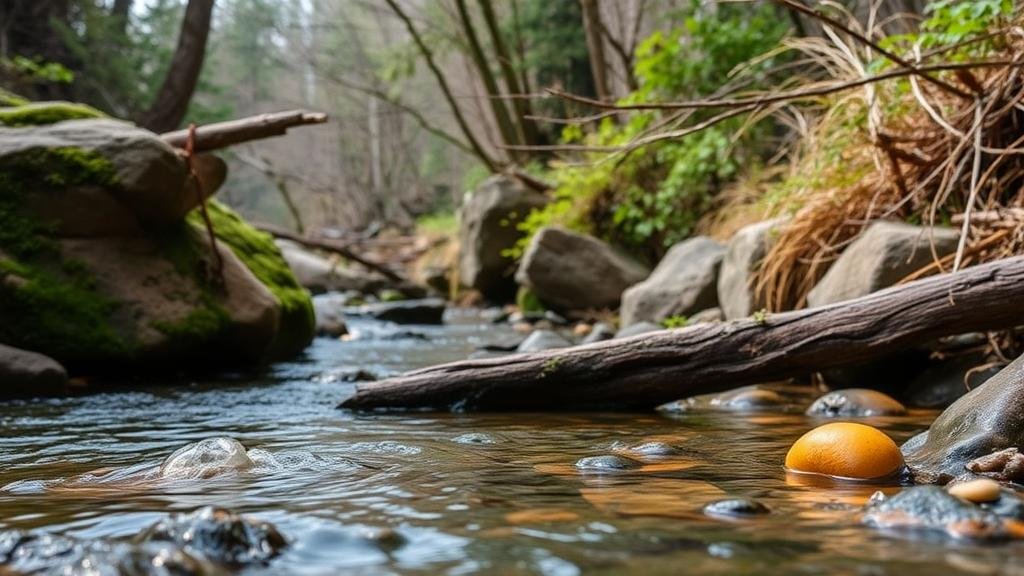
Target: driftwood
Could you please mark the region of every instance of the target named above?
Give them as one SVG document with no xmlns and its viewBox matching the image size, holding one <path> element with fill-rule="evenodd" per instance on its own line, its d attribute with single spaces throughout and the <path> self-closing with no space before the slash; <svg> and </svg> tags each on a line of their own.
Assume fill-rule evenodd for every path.
<svg viewBox="0 0 1024 576">
<path fill-rule="evenodd" d="M 249 141 L 285 134 L 289 128 L 303 125 L 324 123 L 328 120 L 326 114 L 301 110 L 288 111 L 264 114 L 223 122 L 210 124 L 197 127 L 194 145 L 194 153 L 205 152 Z M 188 139 L 188 128 L 161 134 L 161 138 L 170 145 L 177 148 L 184 148 Z"/>
<path fill-rule="evenodd" d="M 1024 255 L 897 286 L 853 300 L 822 307 L 724 323 L 705 324 L 572 348 L 491 359 L 462 361 L 416 371 L 392 378 L 358 385 L 356 394 L 343 402 L 342 407 L 358 409 L 385 408 L 444 408 L 489 410 L 646 409 L 688 395 L 720 391 L 737 386 L 798 376 L 825 369 L 860 364 L 940 337 L 960 333 L 1006 328 L 1021 324 L 1024 307 Z"/>
<path fill-rule="evenodd" d="M 381 263 L 375 262 L 362 257 L 352 251 L 347 243 L 325 239 L 314 239 L 303 236 L 277 226 L 263 223 L 252 224 L 258 229 L 268 233 L 275 237 L 293 241 L 304 246 L 336 253 L 347 259 L 354 261 L 371 270 L 376 271 L 390 280 L 401 285 L 409 285 L 408 280 Z"/>
</svg>

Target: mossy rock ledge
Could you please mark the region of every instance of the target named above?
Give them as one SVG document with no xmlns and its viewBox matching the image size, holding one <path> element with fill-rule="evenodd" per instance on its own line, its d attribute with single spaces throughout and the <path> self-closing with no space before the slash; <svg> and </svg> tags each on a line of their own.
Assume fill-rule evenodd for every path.
<svg viewBox="0 0 1024 576">
<path fill-rule="evenodd" d="M 61 103 L 42 116 L 53 123 L 5 126 L 0 114 L 0 343 L 45 354 L 67 366 L 71 372 L 113 375 L 180 368 L 202 368 L 246 364 L 283 358 L 300 352 L 312 339 L 315 329 L 311 298 L 295 279 L 271 238 L 213 199 L 207 202 L 216 238 L 212 245 L 198 209 L 199 197 L 179 154 L 154 134 L 122 121 L 105 118 L 82 118 L 76 105 Z M 204 193 L 213 194 L 225 178 L 225 164 L 214 156 L 202 155 L 195 162 Z M 12 118 L 20 108 L 40 109 L 46 102 L 2 109 Z"/>
</svg>

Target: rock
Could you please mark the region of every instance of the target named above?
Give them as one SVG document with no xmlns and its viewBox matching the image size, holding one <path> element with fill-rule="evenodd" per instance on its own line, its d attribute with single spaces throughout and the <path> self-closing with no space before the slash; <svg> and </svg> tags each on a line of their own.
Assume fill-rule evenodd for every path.
<svg viewBox="0 0 1024 576">
<path fill-rule="evenodd" d="M 660 457 L 674 455 L 679 453 L 679 449 L 673 446 L 663 442 L 653 441 L 641 443 L 637 445 L 624 447 L 622 451 L 645 457 Z"/>
<path fill-rule="evenodd" d="M 321 294 L 327 292 L 353 290 L 362 293 L 372 293 L 385 287 L 388 282 L 382 277 L 372 273 L 361 273 L 344 267 L 292 241 L 277 238 L 275 242 L 299 283 L 315 294 Z"/>
<path fill-rule="evenodd" d="M 581 344 L 588 344 L 608 340 L 615 337 L 615 330 L 610 324 L 603 322 L 598 322 L 592 326 L 590 331 L 582 341 Z"/>
<path fill-rule="evenodd" d="M 996 482 L 989 479 L 976 479 L 951 484 L 947 487 L 947 491 L 952 495 L 958 498 L 974 503 L 978 503 L 993 502 L 999 499 L 1001 495 L 1001 486 Z"/>
<path fill-rule="evenodd" d="M 1021 400 L 1024 396 L 1024 357 L 1022 355 L 993 377 L 955 402 L 939 415 L 928 430 L 912 438 L 903 445 L 902 449 L 907 462 L 917 481 L 924 483 L 944 482 L 963 474 L 971 461 L 997 451 L 1024 446 L 1024 412 L 1021 408 Z"/>
<path fill-rule="evenodd" d="M 68 393 L 68 376 L 64 368 L 54 360 L 44 355 L 7 346 L 0 344 L 0 394 L 0 398 L 29 397 L 62 395 Z"/>
<path fill-rule="evenodd" d="M 1001 481 L 1023 483 L 1024 479 L 1024 454 L 1020 454 L 1018 447 L 1012 447 L 979 457 L 967 463 L 966 469 L 975 473 L 993 477 Z"/>
<path fill-rule="evenodd" d="M 914 486 L 906 489 L 891 497 L 874 497 L 865 508 L 863 519 L 869 525 L 889 531 L 912 533 L 923 532 L 938 532 L 956 539 L 981 540 L 1000 540 L 1009 536 L 1006 526 L 1002 519 L 991 511 L 960 499 L 935 486 Z"/>
<path fill-rule="evenodd" d="M 759 516 L 769 514 L 770 512 L 769 508 L 763 504 L 754 500 L 743 498 L 733 498 L 731 499 L 721 500 L 710 503 L 703 508 L 704 514 L 715 517 L 730 517 L 737 518 Z"/>
<path fill-rule="evenodd" d="M 244 447 L 237 440 L 226 437 L 214 437 L 190 444 L 178 449 L 164 460 L 160 467 L 160 475 L 166 478 L 185 479 L 204 479 L 230 472 L 248 470 L 255 466 Z"/>
<path fill-rule="evenodd" d="M 984 350 L 951 357 L 945 360 L 932 362 L 912 380 L 904 394 L 909 405 L 922 408 L 945 408 L 969 391 L 976 388 L 1000 371 L 1001 365 L 989 365 L 994 360 Z M 984 369 L 975 369 L 987 365 Z"/>
<path fill-rule="evenodd" d="M 135 538 L 136 543 L 169 543 L 180 547 L 190 554 L 197 555 L 216 563 L 232 566 L 239 566 L 266 562 L 281 552 L 288 544 L 285 538 L 272 524 L 243 517 L 225 509 L 208 506 L 189 513 L 175 514 L 154 524 Z"/>
<path fill-rule="evenodd" d="M 959 237 L 959 230 L 935 227 L 929 236 L 929 229 L 899 222 L 879 221 L 868 226 L 854 242 L 850 244 L 808 295 L 807 300 L 809 308 L 856 298 L 893 285 L 931 262 L 933 258 L 931 243 L 933 239 L 936 253 L 940 258 L 955 251 Z"/>
<path fill-rule="evenodd" d="M 46 354 L 73 369 L 94 372 L 164 370 L 168 364 L 184 367 L 280 359 L 304 349 L 314 335 L 314 316 L 308 293 L 298 285 L 269 236 L 258 232 L 224 206 L 211 199 L 207 207 L 217 240 L 215 253 L 202 218 L 193 210 L 200 198 L 187 187 L 182 159 L 157 136 L 121 121 L 97 119 L 63 121 L 52 125 L 0 130 L 0 168 L 6 176 L 0 184 L 0 213 L 4 214 L 3 228 L 17 233 L 0 234 L 0 342 Z M 226 175 L 221 160 L 202 155 L 195 160 L 200 182 L 212 193 Z"/>
<path fill-rule="evenodd" d="M 41 533 L 29 533 L 15 530 L 0 533 L 0 574 L 13 576 L 17 574 L 128 575 L 172 576 L 189 575 L 212 575 L 221 573 L 218 569 L 204 560 L 191 555 L 178 547 L 165 544 L 136 544 L 104 540 L 83 541 L 71 537 Z"/>
<path fill-rule="evenodd" d="M 144 223 L 161 226 L 179 221 L 196 206 L 199 200 L 196 196 L 183 194 L 186 176 L 185 165 L 175 150 L 154 134 L 126 122 L 110 119 L 80 119 L 39 126 L 16 128 L 0 128 L 0 159 L 22 152 L 44 149 L 70 148 L 95 152 L 110 162 L 118 189 L 114 193 L 118 201 L 122 202 Z M 68 203 L 68 211 L 82 208 Z"/>
<path fill-rule="evenodd" d="M 703 323 L 707 323 L 720 322 L 725 320 L 725 318 L 721 308 L 716 307 L 703 310 L 695 314 L 688 318 L 688 325 L 693 325 Z"/>
<path fill-rule="evenodd" d="M 371 304 L 362 306 L 350 312 L 358 315 L 365 316 L 381 321 L 385 321 L 400 324 L 442 324 L 446 305 L 444 300 L 436 298 L 423 299 Z"/>
<path fill-rule="evenodd" d="M 717 289 L 719 306 L 728 320 L 744 318 L 765 307 L 765 302 L 754 295 L 752 283 L 755 273 L 759 270 L 761 262 L 767 253 L 786 220 L 780 218 L 749 225 L 739 230 L 728 242 L 719 275 Z"/>
<path fill-rule="evenodd" d="M 817 427 L 806 433 L 792 445 L 785 458 L 785 468 L 790 471 L 823 475 L 837 478 L 856 479 L 873 479 L 891 476 L 900 470 L 904 463 L 900 450 L 886 434 L 875 428 L 861 424 L 846 422 L 836 422 Z"/>
<path fill-rule="evenodd" d="M 650 322 L 640 322 L 624 328 L 623 328 L 616 332 L 614 337 L 615 339 L 626 338 L 652 332 L 666 330 L 662 325 Z"/>
<path fill-rule="evenodd" d="M 459 247 L 459 278 L 464 285 L 477 290 L 489 299 L 496 301 L 510 300 L 515 295 L 516 285 L 512 278 L 515 262 L 503 253 L 513 247 L 524 234 L 516 227 L 533 209 L 543 207 L 547 202 L 546 196 L 528 189 L 511 176 L 495 175 L 485 181 L 464 200 L 460 214 Z"/>
<path fill-rule="evenodd" d="M 559 310 L 578 310 L 612 308 L 618 307 L 622 294 L 628 287 L 645 279 L 649 272 L 644 266 L 617 252 L 610 246 L 596 238 L 572 232 L 559 227 L 546 227 L 537 232 L 528 246 L 516 275 L 516 280 L 533 291 L 545 304 Z"/>
<path fill-rule="evenodd" d="M 795 390 L 784 388 L 775 389 L 761 385 L 751 385 L 723 392 L 695 396 L 671 402 L 657 407 L 658 411 L 673 413 L 700 411 L 735 411 L 739 412 L 780 411 L 790 412 L 800 408 L 803 394 Z"/>
<path fill-rule="evenodd" d="M 228 169 L 226 162 L 214 154 L 204 153 L 206 154 L 194 154 L 192 158 L 192 166 L 198 179 L 204 198 L 213 197 L 227 179 Z M 191 178 L 186 178 L 186 188 L 184 194 L 198 198 L 198 191 L 195 181 Z"/>
<path fill-rule="evenodd" d="M 635 469 L 640 467 L 641 463 L 633 459 L 618 455 L 602 455 L 582 458 L 576 462 L 575 467 L 582 471 L 594 471 L 598 472 L 609 471 L 618 471 Z"/>
<path fill-rule="evenodd" d="M 906 414 L 906 408 L 900 403 L 886 394 L 871 389 L 847 389 L 830 392 L 817 399 L 806 411 L 806 415 L 832 418 L 841 417 L 847 418 L 854 417 L 891 416 Z"/>
<path fill-rule="evenodd" d="M 672 316 L 690 316 L 695 313 L 718 305 L 717 287 L 718 273 L 726 250 L 719 242 L 704 236 L 698 236 L 686 240 L 672 247 L 647 279 L 630 287 L 623 293 L 620 315 L 622 325 L 627 327 L 640 321 L 659 322 Z"/>
<path fill-rule="evenodd" d="M 569 347 L 573 344 L 556 332 L 549 330 L 535 330 L 517 347 L 516 352 L 520 353 L 537 352 L 552 349 Z"/>
</svg>

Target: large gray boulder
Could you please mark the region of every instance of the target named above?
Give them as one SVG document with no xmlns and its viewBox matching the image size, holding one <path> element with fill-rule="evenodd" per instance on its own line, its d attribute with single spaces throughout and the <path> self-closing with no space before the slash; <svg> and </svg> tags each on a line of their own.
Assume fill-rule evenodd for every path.
<svg viewBox="0 0 1024 576">
<path fill-rule="evenodd" d="M 68 384 L 68 376 L 64 368 L 54 360 L 44 355 L 0 344 L 0 398 L 26 397 L 60 395 L 67 392 Z"/>
<path fill-rule="evenodd" d="M 620 315 L 621 324 L 625 327 L 642 321 L 659 322 L 672 316 L 687 316 L 718 305 L 717 286 L 718 275 L 725 249 L 720 243 L 708 237 L 701 236 L 686 240 L 672 247 L 647 279 L 629 288 L 623 293 Z"/>
<path fill-rule="evenodd" d="M 719 305 L 726 319 L 744 318 L 765 307 L 765 302 L 754 293 L 753 280 L 764 258 L 786 221 L 783 217 L 753 224 L 740 229 L 728 242 L 718 278 L 717 290 Z"/>
<path fill-rule="evenodd" d="M 609 245 L 593 237 L 569 231 L 560 227 L 546 227 L 537 232 L 527 248 L 515 277 L 520 284 L 530 289 L 545 304 L 558 310 L 576 310 L 614 308 L 618 307 L 622 294 L 628 287 L 640 282 L 648 276 L 649 271 L 646 267 L 617 251 Z"/>
<path fill-rule="evenodd" d="M 1021 356 L 983 384 L 960 398 L 939 415 L 928 430 L 912 438 L 903 445 L 902 450 L 907 464 L 919 482 L 945 482 L 967 472 L 970 461 L 1005 449 L 1024 448 L 1024 356 Z"/>
<path fill-rule="evenodd" d="M 512 177 L 495 174 L 466 197 L 460 211 L 459 250 L 459 278 L 463 285 L 478 290 L 487 298 L 498 301 L 511 300 L 515 293 L 516 287 L 513 277 L 515 262 L 503 253 L 513 247 L 523 234 L 516 226 L 534 209 L 546 205 L 546 197 L 525 187 Z"/>
<path fill-rule="evenodd" d="M 930 229 L 899 222 L 879 221 L 872 224 L 844 251 L 818 283 L 808 294 L 807 301 L 809 308 L 859 297 L 893 285 L 931 262 L 933 258 L 932 245 L 937 256 L 941 257 L 956 251 L 959 234 L 958 230 L 937 227 Z"/>
<path fill-rule="evenodd" d="M 215 365 L 283 358 L 301 351 L 313 337 L 314 319 L 309 293 L 299 286 L 269 235 L 258 232 L 230 210 L 212 199 L 206 204 L 217 244 L 211 246 L 203 218 L 194 209 L 200 201 L 198 190 L 211 195 L 227 176 L 223 162 L 211 156 L 194 157 L 197 179 L 186 178 L 184 161 L 155 134 L 117 120 L 89 119 L 0 130 L 0 254 L 0 342 L 48 355 L 71 369 L 93 373 L 184 366 Z"/>
<path fill-rule="evenodd" d="M 129 209 L 131 213 L 145 224 L 163 226 L 179 221 L 198 204 L 199 198 L 194 194 L 183 193 L 186 187 L 186 166 L 179 154 L 155 134 L 127 122 L 110 119 L 77 119 L 39 126 L 16 128 L 0 128 L 0 158 L 49 150 L 79 150 L 97 153 L 111 163 L 116 186 L 107 190 Z M 36 189 L 38 193 L 46 194 L 50 200 L 64 204 L 67 211 L 82 210 L 83 204 L 78 204 L 63 196 L 63 190 L 43 184 Z M 212 171 L 207 162 L 200 161 L 204 174 Z M 119 227 L 125 224 L 119 220 L 115 222 Z"/>
</svg>

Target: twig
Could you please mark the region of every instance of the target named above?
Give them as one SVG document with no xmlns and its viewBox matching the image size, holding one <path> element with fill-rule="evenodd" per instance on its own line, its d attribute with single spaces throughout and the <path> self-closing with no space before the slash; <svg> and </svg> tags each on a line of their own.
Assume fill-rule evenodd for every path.
<svg viewBox="0 0 1024 576">
<path fill-rule="evenodd" d="M 193 164 L 193 160 L 196 137 L 196 125 L 192 122 L 187 129 L 187 136 L 184 149 L 184 159 L 189 176 L 194 182 L 198 197 L 200 213 L 204 222 L 215 264 L 214 274 L 210 276 L 222 287 L 224 283 L 223 274 L 223 259 L 218 249 L 215 231 L 207 209 L 206 196 L 203 191 L 202 182 Z"/>
<path fill-rule="evenodd" d="M 255 227 L 276 237 L 290 240 L 308 247 L 316 248 L 336 253 L 348 259 L 356 262 L 371 270 L 376 271 L 396 283 L 407 284 L 407 280 L 387 267 L 383 264 L 366 259 L 356 254 L 345 244 L 337 241 L 312 239 L 273 225 L 262 223 L 253 223 Z"/>
<path fill-rule="evenodd" d="M 205 152 L 249 141 L 285 134 L 289 128 L 303 125 L 325 123 L 328 118 L 326 114 L 301 110 L 293 110 L 282 112 L 264 114 L 223 122 L 215 123 L 195 128 L 193 139 L 194 153 Z M 161 138 L 173 147 L 184 148 L 190 136 L 190 128 L 161 134 Z"/>
<path fill-rule="evenodd" d="M 974 150 L 974 156 L 970 183 L 971 185 L 968 200 L 965 206 L 964 218 L 953 267 L 953 272 L 958 271 L 962 262 L 963 253 L 970 228 L 970 221 L 978 191 L 978 182 L 980 175 L 982 147 L 983 118 L 982 100 L 979 96 L 975 101 Z"/>
</svg>

